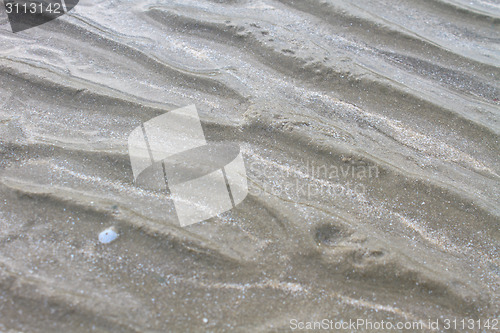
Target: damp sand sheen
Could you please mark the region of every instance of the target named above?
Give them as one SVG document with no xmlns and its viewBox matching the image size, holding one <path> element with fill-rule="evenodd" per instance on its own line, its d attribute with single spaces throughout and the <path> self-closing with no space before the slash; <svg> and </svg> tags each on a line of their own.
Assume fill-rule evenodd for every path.
<svg viewBox="0 0 500 333">
<path fill-rule="evenodd" d="M 71 12 L 41 26 L 12 34 L 2 5 L 0 12 L 0 332 L 119 332 L 288 331 L 295 324 L 322 320 L 419 323 L 423 332 L 433 331 L 436 320 L 444 331 L 445 320 L 458 323 L 448 331 L 492 331 L 500 310 L 500 179 L 499 44 L 500 7 L 492 1 L 437 0 L 385 2 L 381 1 L 285 0 L 235 1 L 81 1 Z M 237 145 L 245 164 L 249 195 L 232 209 L 183 228 L 179 223 L 171 192 L 135 185 L 127 143 L 132 130 L 165 113 L 195 104 L 207 142 Z M 463 327 L 462 321 L 473 319 L 475 327 Z"/>
</svg>

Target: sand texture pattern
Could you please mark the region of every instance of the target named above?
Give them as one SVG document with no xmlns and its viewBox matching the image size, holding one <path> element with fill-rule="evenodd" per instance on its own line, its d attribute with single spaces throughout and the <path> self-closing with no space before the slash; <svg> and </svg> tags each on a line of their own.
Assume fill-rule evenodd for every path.
<svg viewBox="0 0 500 333">
<path fill-rule="evenodd" d="M 116 332 L 277 331 L 290 329 L 290 320 L 357 319 L 423 322 L 423 331 L 430 331 L 429 318 L 497 319 L 500 309 L 500 113 L 499 109 L 500 9 L 497 1 L 473 0 L 345 0 L 222 0 L 124 1 L 82 0 L 70 13 L 39 27 L 12 34 L 3 6 L 0 12 L 0 332 Z M 130 133 L 144 122 L 177 108 L 196 104 L 206 138 L 211 142 L 239 144 L 245 162 L 249 189 L 248 197 L 236 208 L 205 221 L 181 228 L 168 193 L 135 186 L 126 142 Z M 98 233 L 113 226 L 120 236 L 110 244 L 99 244 Z"/>
</svg>

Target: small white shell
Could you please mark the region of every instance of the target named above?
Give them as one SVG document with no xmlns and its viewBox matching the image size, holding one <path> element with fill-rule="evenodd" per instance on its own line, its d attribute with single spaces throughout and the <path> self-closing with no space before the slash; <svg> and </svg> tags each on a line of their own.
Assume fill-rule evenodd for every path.
<svg viewBox="0 0 500 333">
<path fill-rule="evenodd" d="M 116 228 L 112 227 L 107 229 L 106 229 L 99 234 L 98 238 L 101 243 L 106 244 L 110 243 L 116 239 L 117 239 L 119 235 L 118 234 L 116 230 Z"/>
</svg>

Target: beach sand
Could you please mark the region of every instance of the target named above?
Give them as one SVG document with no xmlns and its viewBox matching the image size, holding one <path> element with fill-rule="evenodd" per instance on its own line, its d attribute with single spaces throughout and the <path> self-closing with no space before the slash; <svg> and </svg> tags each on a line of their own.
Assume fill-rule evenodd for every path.
<svg viewBox="0 0 500 333">
<path fill-rule="evenodd" d="M 0 20 L 0 332 L 106 332 L 287 331 L 294 322 L 357 320 L 420 323 L 423 332 L 434 329 L 429 321 L 439 320 L 442 330 L 446 320 L 498 320 L 500 308 L 500 146 L 499 77 L 500 5 L 483 0 L 368 1 L 296 0 L 226 0 L 122 1 L 82 0 L 70 13 L 46 24 L 13 35 L 2 5 Z M 135 185 L 127 146 L 128 135 L 142 123 L 179 107 L 196 104 L 207 141 L 238 144 L 244 157 L 250 194 L 236 208 L 200 223 L 181 228 L 169 193 L 145 189 Z M 108 245 L 97 241 L 100 232 L 113 226 L 120 236 Z M 473 330 L 459 326 L 449 331 L 480 331 L 477 321 Z"/>
</svg>

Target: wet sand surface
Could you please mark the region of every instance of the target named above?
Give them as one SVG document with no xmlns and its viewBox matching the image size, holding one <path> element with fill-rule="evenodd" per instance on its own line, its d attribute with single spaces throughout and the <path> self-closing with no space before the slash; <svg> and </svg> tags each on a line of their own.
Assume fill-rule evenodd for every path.
<svg viewBox="0 0 500 333">
<path fill-rule="evenodd" d="M 0 25 L 0 332 L 47 332 L 288 331 L 291 318 L 300 321 L 357 319 L 422 322 L 424 331 L 430 331 L 429 319 L 498 319 L 500 308 L 500 168 L 499 119 L 500 7 L 497 1 L 431 0 L 420 1 L 244 0 L 121 1 L 83 0 L 71 13 L 39 27 L 12 34 L 2 5 Z M 197 106 L 207 140 L 240 144 L 248 175 L 249 195 L 237 208 L 201 223 L 180 227 L 169 194 L 135 186 L 127 146 L 128 134 L 143 122 L 190 103 Z M 98 233 L 114 225 L 120 237 L 110 244 L 99 244 Z"/>
</svg>

